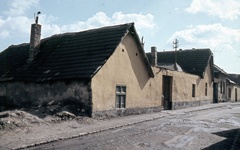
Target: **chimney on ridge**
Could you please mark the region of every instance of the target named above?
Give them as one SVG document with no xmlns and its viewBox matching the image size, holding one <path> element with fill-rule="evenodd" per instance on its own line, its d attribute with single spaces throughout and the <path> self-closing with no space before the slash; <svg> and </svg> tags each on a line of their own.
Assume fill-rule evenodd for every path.
<svg viewBox="0 0 240 150">
<path fill-rule="evenodd" d="M 41 36 L 41 26 L 42 25 L 38 24 L 38 15 L 42 12 L 38 12 L 35 18 L 35 23 L 31 25 L 30 42 L 29 57 L 28 61 L 33 61 L 35 57 L 35 56 L 39 51 Z"/>
<path fill-rule="evenodd" d="M 151 62 L 152 67 L 153 66 L 157 66 L 157 47 L 153 46 L 152 48 L 151 46 L 151 58 L 152 56 Z"/>
</svg>

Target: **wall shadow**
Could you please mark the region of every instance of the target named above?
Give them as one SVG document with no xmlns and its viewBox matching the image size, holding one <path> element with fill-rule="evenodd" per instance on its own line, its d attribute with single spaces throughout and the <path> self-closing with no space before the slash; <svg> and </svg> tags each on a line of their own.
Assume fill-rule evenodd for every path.
<svg viewBox="0 0 240 150">
<path fill-rule="evenodd" d="M 126 47 L 126 48 L 131 65 L 131 66 L 133 70 L 137 80 L 141 89 L 143 89 L 147 83 L 150 79 L 151 78 L 149 74 L 149 70 L 147 68 L 147 64 L 145 63 L 144 54 L 139 49 L 139 48 L 135 42 L 135 41 L 130 38 L 132 36 L 125 36 L 126 40 L 123 41 L 123 43 Z"/>
<path fill-rule="evenodd" d="M 209 147 L 204 148 L 203 150 L 240 150 L 240 128 L 238 129 L 233 129 L 225 131 L 218 132 L 214 133 L 213 134 L 223 137 L 227 138 L 224 140 L 209 146 Z"/>
</svg>

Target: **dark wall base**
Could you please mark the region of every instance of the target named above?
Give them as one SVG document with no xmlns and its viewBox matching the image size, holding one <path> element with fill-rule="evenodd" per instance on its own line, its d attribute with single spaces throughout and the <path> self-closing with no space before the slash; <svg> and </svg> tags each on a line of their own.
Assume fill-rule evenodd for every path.
<svg viewBox="0 0 240 150">
<path fill-rule="evenodd" d="M 118 109 L 103 111 L 101 111 L 93 112 L 92 115 L 93 118 L 111 118 L 120 116 L 135 115 L 150 113 L 157 112 L 159 112 L 163 109 L 160 107 L 149 107 L 145 108 L 134 108 Z"/>
<path fill-rule="evenodd" d="M 197 101 L 191 101 L 177 102 L 172 102 L 172 108 L 173 110 L 186 108 L 190 107 L 194 107 L 208 104 L 213 103 L 211 100 L 201 100 Z"/>
</svg>

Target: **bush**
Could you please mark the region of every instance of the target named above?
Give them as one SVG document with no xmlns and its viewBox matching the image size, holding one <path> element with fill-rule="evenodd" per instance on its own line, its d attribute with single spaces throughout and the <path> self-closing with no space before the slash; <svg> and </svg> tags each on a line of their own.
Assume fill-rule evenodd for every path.
<svg viewBox="0 0 240 150">
<path fill-rule="evenodd" d="M 65 99 L 60 102 L 60 106 L 63 107 L 64 107 L 69 111 L 75 114 L 76 115 L 91 115 L 90 111 L 88 110 L 91 110 L 90 107 L 89 103 L 88 105 L 87 102 L 84 102 L 78 99 L 72 98 L 68 98 L 66 99 Z"/>
</svg>

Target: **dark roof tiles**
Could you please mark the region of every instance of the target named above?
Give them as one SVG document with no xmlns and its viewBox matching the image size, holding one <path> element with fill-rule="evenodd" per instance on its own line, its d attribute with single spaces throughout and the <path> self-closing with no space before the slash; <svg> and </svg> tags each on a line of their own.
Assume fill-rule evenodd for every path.
<svg viewBox="0 0 240 150">
<path fill-rule="evenodd" d="M 175 54 L 177 54 L 177 63 L 182 69 L 185 72 L 203 77 L 203 75 L 207 66 L 210 61 L 213 61 L 211 49 L 188 49 L 186 50 L 171 51 L 159 52 L 157 54 L 157 62 L 159 66 L 167 64 L 174 64 L 175 62 Z M 149 60 L 150 60 L 151 63 L 151 53 L 148 53 L 147 55 Z M 212 62 L 211 62 L 212 64 L 214 63 Z"/>
<path fill-rule="evenodd" d="M 31 63 L 27 63 L 28 56 L 29 50 L 29 44 L 23 44 L 15 46 L 11 46 L 5 50 L 0 54 L 0 80 L 3 81 L 13 80 L 28 81 L 40 81 L 55 80 L 73 78 L 91 78 L 96 72 L 105 62 L 109 58 L 123 38 L 127 34 L 129 30 L 133 30 L 134 33 L 135 31 L 133 22 L 127 24 L 117 25 L 73 33 L 68 33 L 56 35 L 41 40 L 40 49 L 41 50 L 36 57 Z"/>
</svg>

